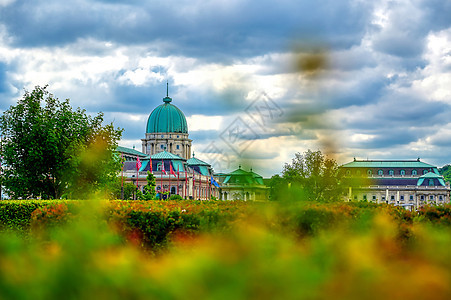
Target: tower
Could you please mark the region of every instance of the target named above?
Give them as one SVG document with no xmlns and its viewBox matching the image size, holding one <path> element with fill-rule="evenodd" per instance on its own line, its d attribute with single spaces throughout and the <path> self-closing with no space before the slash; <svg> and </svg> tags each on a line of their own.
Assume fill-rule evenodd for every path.
<svg viewBox="0 0 451 300">
<path fill-rule="evenodd" d="M 189 139 L 188 128 L 185 116 L 179 108 L 172 104 L 171 105 L 172 99 L 168 95 L 168 86 L 167 89 L 167 94 L 163 101 L 164 103 L 155 108 L 150 114 L 147 122 L 145 138 L 142 141 L 142 152 L 151 155 L 167 150 L 166 151 L 180 156 L 185 159 L 189 159 L 191 156 L 191 139 Z"/>
</svg>

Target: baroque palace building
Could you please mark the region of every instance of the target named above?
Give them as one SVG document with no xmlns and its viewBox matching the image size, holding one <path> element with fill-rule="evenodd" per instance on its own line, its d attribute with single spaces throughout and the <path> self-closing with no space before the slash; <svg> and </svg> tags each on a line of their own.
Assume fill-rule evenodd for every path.
<svg viewBox="0 0 451 300">
<path fill-rule="evenodd" d="M 142 141 L 142 151 L 119 146 L 117 149 L 124 161 L 121 175 L 125 182 L 130 182 L 137 186 L 139 190 L 143 192 L 143 188 L 147 183 L 147 171 L 151 171 L 155 177 L 157 193 L 163 192 L 165 198 L 176 193 L 185 199 L 194 199 L 207 200 L 213 197 L 223 200 L 266 200 L 268 193 L 261 176 L 253 172 L 248 172 L 240 169 L 229 173 L 215 174 L 211 165 L 192 154 L 192 141 L 189 137 L 188 128 L 185 116 L 181 110 L 173 104 L 167 92 L 162 104 L 158 106 L 151 112 L 147 121 L 145 137 Z"/>
<path fill-rule="evenodd" d="M 426 204 L 441 205 L 450 202 L 450 186 L 439 173 L 437 167 L 427 163 L 418 160 L 355 160 L 340 166 L 343 172 L 345 177 L 343 181 L 347 188 L 346 201 L 370 201 L 378 203 L 384 203 L 402 206 L 412 209 L 416 209 Z"/>
</svg>

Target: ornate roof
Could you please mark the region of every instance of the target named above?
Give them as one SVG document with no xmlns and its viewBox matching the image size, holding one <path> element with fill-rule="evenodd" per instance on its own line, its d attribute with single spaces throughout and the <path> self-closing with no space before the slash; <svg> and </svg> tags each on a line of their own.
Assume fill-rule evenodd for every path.
<svg viewBox="0 0 451 300">
<path fill-rule="evenodd" d="M 422 162 L 418 159 L 416 160 L 355 160 L 349 163 L 342 165 L 342 167 L 349 168 L 435 168 L 435 166 Z"/>
<path fill-rule="evenodd" d="M 169 152 L 165 151 L 159 153 L 157 153 L 151 156 L 151 159 L 154 160 L 166 159 L 175 160 L 184 160 L 183 158 L 179 156 Z"/>
<path fill-rule="evenodd" d="M 195 157 L 193 157 L 187 160 L 187 164 L 191 166 L 192 165 L 206 166 L 210 166 L 211 165 Z"/>
<path fill-rule="evenodd" d="M 188 133 L 188 128 L 187 124 L 186 119 L 183 113 L 179 108 L 169 102 L 173 101 L 170 97 L 166 96 L 163 100 L 164 104 L 162 104 L 155 108 L 151 113 L 148 119 L 146 133 L 165 133 L 169 132 L 176 133 Z"/>
<path fill-rule="evenodd" d="M 254 172 L 250 171 L 250 172 L 243 170 L 239 167 L 240 168 L 230 173 L 224 175 L 226 176 L 223 182 L 224 184 L 251 185 L 264 185 L 262 177 L 258 174 Z"/>
<path fill-rule="evenodd" d="M 131 155 L 136 156 L 145 157 L 149 156 L 146 154 L 141 152 L 134 149 L 132 149 L 120 146 L 117 146 L 116 150 L 117 152 Z"/>
<path fill-rule="evenodd" d="M 437 179 L 442 186 L 445 186 L 445 184 L 443 176 L 436 174 L 432 172 L 429 172 L 419 177 L 417 184 L 418 186 L 422 185 L 426 178 L 427 179 Z"/>
</svg>

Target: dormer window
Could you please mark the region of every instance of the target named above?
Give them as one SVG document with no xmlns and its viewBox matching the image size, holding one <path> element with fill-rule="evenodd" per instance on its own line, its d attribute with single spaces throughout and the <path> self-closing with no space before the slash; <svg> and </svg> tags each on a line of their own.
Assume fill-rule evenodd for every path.
<svg viewBox="0 0 451 300">
<path fill-rule="evenodd" d="M 370 169 L 367 170 L 367 175 L 370 176 L 372 175 L 372 170 Z"/>
<path fill-rule="evenodd" d="M 389 175 L 392 176 L 394 175 L 394 170 L 389 170 Z"/>
<path fill-rule="evenodd" d="M 404 176 L 405 174 L 405 170 L 401 170 L 400 173 L 400 175 Z"/>
<path fill-rule="evenodd" d="M 427 174 L 429 172 L 427 170 L 423 170 L 423 175 Z"/>
<path fill-rule="evenodd" d="M 378 170 L 378 175 L 381 176 L 383 175 L 383 170 Z"/>
<path fill-rule="evenodd" d="M 412 175 L 415 176 L 417 175 L 417 170 L 412 170 Z"/>
</svg>

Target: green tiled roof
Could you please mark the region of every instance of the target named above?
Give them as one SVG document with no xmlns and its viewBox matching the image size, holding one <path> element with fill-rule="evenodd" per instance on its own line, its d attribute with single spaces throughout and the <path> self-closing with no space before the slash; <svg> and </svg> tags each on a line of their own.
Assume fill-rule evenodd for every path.
<svg viewBox="0 0 451 300">
<path fill-rule="evenodd" d="M 417 184 L 419 186 L 423 183 L 425 179 L 438 179 L 438 180 L 442 186 L 445 186 L 445 184 L 444 180 L 442 176 L 434 173 L 433 172 L 429 172 L 421 176 L 420 177 Z"/>
<path fill-rule="evenodd" d="M 147 166 L 148 165 L 150 160 L 146 159 L 148 160 L 143 160 L 142 163 L 141 168 L 139 170 L 140 172 L 144 170 Z"/>
<path fill-rule="evenodd" d="M 184 162 L 180 160 L 172 160 L 172 164 L 173 166 L 174 172 L 178 172 L 177 171 L 181 172 L 185 171 L 184 166 Z"/>
<path fill-rule="evenodd" d="M 134 149 L 132 149 L 120 146 L 117 146 L 116 151 L 118 152 L 127 154 L 137 156 L 144 157 L 149 156 L 146 154 L 141 152 Z"/>
<path fill-rule="evenodd" d="M 170 103 L 172 99 L 168 97 L 163 98 L 164 104 L 157 107 L 153 110 L 148 119 L 146 131 L 148 133 L 165 133 L 169 132 L 180 133 L 188 133 L 188 128 L 187 124 L 186 119 L 182 111 L 174 105 Z"/>
<path fill-rule="evenodd" d="M 229 183 L 234 184 L 253 184 L 264 185 L 262 177 L 258 174 L 254 172 L 248 172 L 240 168 L 230 173 L 226 174 L 227 175 L 224 181 L 225 184 Z"/>
<path fill-rule="evenodd" d="M 360 160 L 356 160 L 349 163 L 342 165 L 342 167 L 349 168 L 435 168 L 435 166 L 422 162 L 418 160 L 364 160 L 358 161 Z"/>
<path fill-rule="evenodd" d="M 187 163 L 188 165 L 205 166 L 209 166 L 211 165 L 195 157 L 193 157 L 189 159 L 188 158 Z"/>
<path fill-rule="evenodd" d="M 425 178 L 429 179 L 434 178 L 441 178 L 443 177 L 439 175 L 432 172 L 429 172 L 425 174 L 419 177 L 421 178 Z"/>
<path fill-rule="evenodd" d="M 162 159 L 181 160 L 185 160 L 183 158 L 179 156 L 169 152 L 165 151 L 158 153 L 151 156 L 151 157 L 152 160 L 157 159 L 155 160 Z"/>
</svg>

